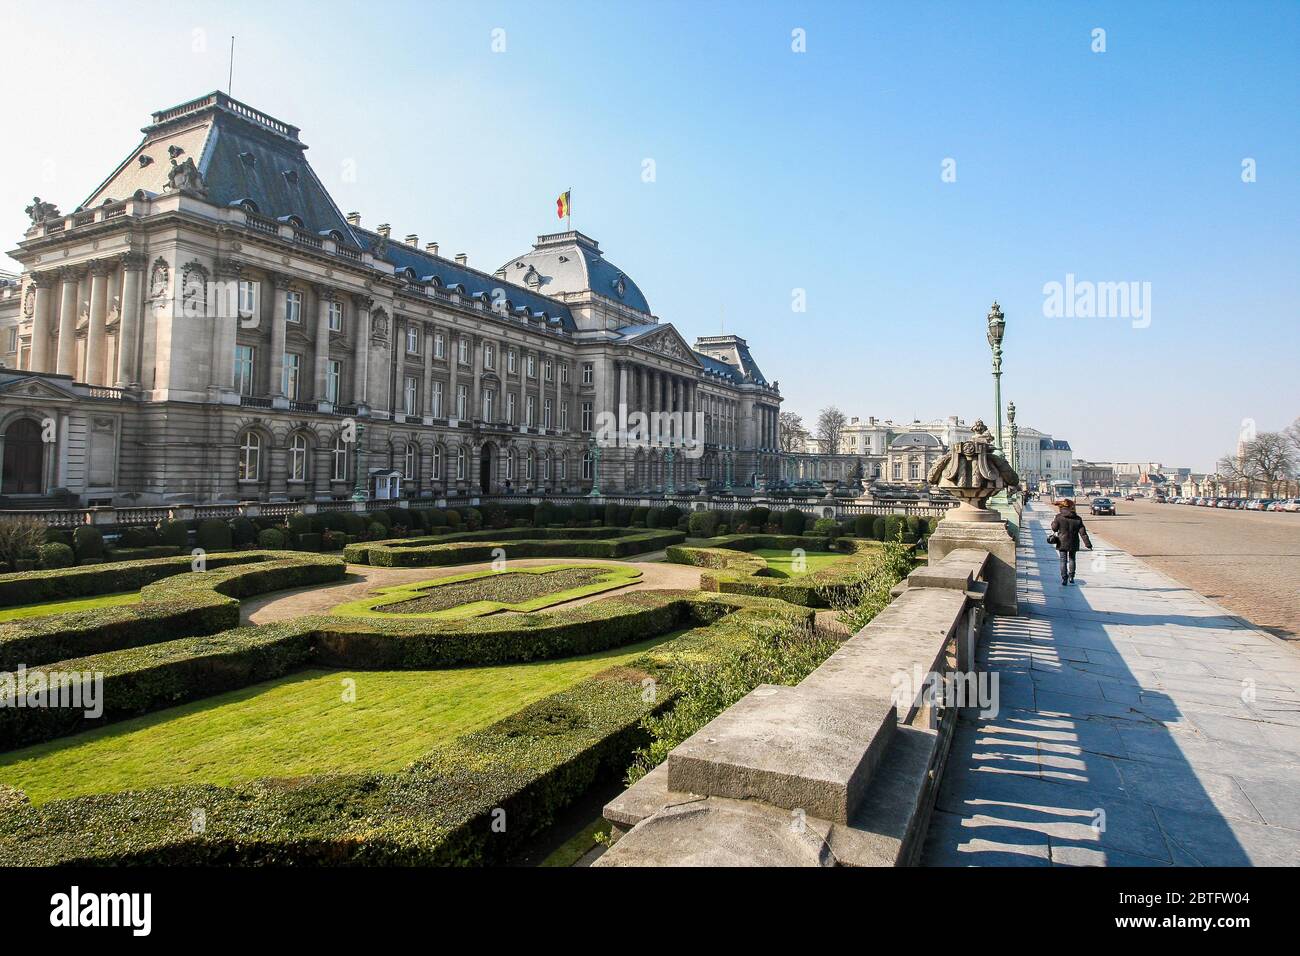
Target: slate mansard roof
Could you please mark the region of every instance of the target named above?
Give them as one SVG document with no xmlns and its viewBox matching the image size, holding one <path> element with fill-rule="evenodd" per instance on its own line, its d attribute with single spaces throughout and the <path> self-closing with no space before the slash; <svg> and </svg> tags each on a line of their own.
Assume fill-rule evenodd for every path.
<svg viewBox="0 0 1300 956">
<path fill-rule="evenodd" d="M 358 239 L 305 158 L 306 145 L 298 139 L 298 129 L 216 91 L 208 95 L 153 114 L 153 122 L 142 130 L 145 139 L 83 205 L 88 208 L 110 200 L 123 200 L 142 190 L 156 195 L 164 191 L 172 161 L 193 160 L 206 185 L 208 201 L 220 206 L 251 203 L 253 211 L 273 220 L 295 215 L 307 230 L 323 235 L 331 233 L 347 247 L 360 248 Z"/>
<path fill-rule="evenodd" d="M 891 441 L 889 447 L 890 449 L 921 448 L 941 448 L 942 444 L 936 436 L 923 432 L 908 432 L 898 436 Z"/>
<path fill-rule="evenodd" d="M 596 241 L 574 229 L 564 232 L 540 236 L 533 249 L 505 263 L 498 271 L 510 282 L 524 285 L 546 295 L 555 295 L 590 291 L 623 304 L 648 316 L 652 314 L 646 298 L 635 282 L 624 272 L 604 257 Z"/>
<path fill-rule="evenodd" d="M 1071 451 L 1070 443 L 1066 440 L 1056 439 L 1045 439 L 1040 439 L 1040 450 L 1051 451 Z"/>
</svg>

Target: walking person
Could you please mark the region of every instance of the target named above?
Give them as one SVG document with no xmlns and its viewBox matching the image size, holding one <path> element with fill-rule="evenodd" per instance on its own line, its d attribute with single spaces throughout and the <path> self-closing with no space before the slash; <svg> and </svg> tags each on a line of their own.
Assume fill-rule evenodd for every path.
<svg viewBox="0 0 1300 956">
<path fill-rule="evenodd" d="M 1076 566 L 1076 556 L 1081 540 L 1090 551 L 1093 547 L 1081 517 L 1076 513 L 1074 500 L 1066 498 L 1058 502 L 1059 510 L 1051 525 L 1051 533 L 1048 539 L 1058 550 L 1060 562 L 1061 585 L 1068 585 L 1074 582 Z"/>
</svg>

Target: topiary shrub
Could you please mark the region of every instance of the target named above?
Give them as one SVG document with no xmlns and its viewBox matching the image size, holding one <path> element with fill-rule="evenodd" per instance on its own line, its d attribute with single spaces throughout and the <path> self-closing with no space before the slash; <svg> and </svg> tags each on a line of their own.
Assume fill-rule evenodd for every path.
<svg viewBox="0 0 1300 956">
<path fill-rule="evenodd" d="M 653 508 L 649 508 L 645 518 L 645 524 L 648 529 L 656 528 L 660 526 L 661 509 Z"/>
<path fill-rule="evenodd" d="M 574 522 L 580 525 L 585 525 L 590 523 L 592 519 L 591 507 L 586 502 L 578 501 L 572 507 L 572 513 Z"/>
<path fill-rule="evenodd" d="M 45 569 L 66 568 L 75 565 L 75 557 L 72 548 L 65 544 L 54 542 L 41 545 L 37 549 L 41 568 Z"/>
<path fill-rule="evenodd" d="M 935 533 L 940 519 L 937 517 L 932 516 L 927 519 L 927 536 Z"/>
<path fill-rule="evenodd" d="M 248 517 L 238 516 L 229 521 L 233 545 L 237 547 L 244 547 L 255 543 L 258 538 L 258 528 Z"/>
<path fill-rule="evenodd" d="M 316 532 L 308 532 L 298 536 L 298 546 L 300 550 L 312 552 L 320 552 L 323 548 L 324 541 L 322 533 Z"/>
<path fill-rule="evenodd" d="M 447 512 L 437 509 L 432 509 L 427 512 L 426 519 L 427 525 L 430 530 L 437 528 L 443 528 L 448 526 L 449 522 Z"/>
<path fill-rule="evenodd" d="M 796 508 L 788 508 L 782 515 L 782 529 L 783 533 L 791 535 L 799 535 L 803 533 L 807 521 L 807 517 L 803 512 Z"/>
<path fill-rule="evenodd" d="M 633 519 L 633 507 L 626 505 L 618 505 L 615 525 L 622 527 L 630 527 Z"/>
<path fill-rule="evenodd" d="M 573 513 L 572 508 L 566 505 L 556 505 L 555 512 L 554 523 L 567 526 L 573 522 Z"/>
<path fill-rule="evenodd" d="M 448 528 L 457 529 L 462 525 L 462 518 L 460 513 L 454 509 L 447 509 L 445 514 Z"/>
<path fill-rule="evenodd" d="M 159 543 L 157 533 L 151 526 L 130 526 L 122 529 L 115 544 L 115 548 L 130 549 L 152 547 Z"/>
<path fill-rule="evenodd" d="M 533 518 L 533 522 L 536 527 L 548 527 L 555 519 L 555 507 L 551 502 L 543 500 L 535 508 Z"/>
<path fill-rule="evenodd" d="M 187 548 L 189 543 L 189 528 L 185 522 L 167 519 L 161 522 L 158 527 L 158 535 L 159 543 L 179 548 Z"/>
<path fill-rule="evenodd" d="M 630 524 L 634 527 L 641 527 L 645 526 L 647 516 L 649 512 L 649 508 L 642 506 L 637 506 L 632 511 L 630 518 Z"/>
<path fill-rule="evenodd" d="M 199 547 L 208 552 L 230 550 L 232 546 L 232 533 L 230 525 L 224 520 L 214 518 L 201 520 L 196 530 L 196 542 Z"/>
<path fill-rule="evenodd" d="M 76 529 L 73 534 L 75 555 L 79 561 L 87 559 L 102 559 L 104 555 L 103 536 L 99 529 L 89 526 L 83 526 Z"/>
<path fill-rule="evenodd" d="M 288 516 L 286 523 L 290 532 L 295 535 L 301 535 L 311 531 L 311 524 L 309 516 L 299 512 Z"/>
<path fill-rule="evenodd" d="M 280 550 L 284 549 L 286 543 L 284 533 L 278 529 L 274 528 L 268 528 L 260 531 L 257 536 L 257 543 L 260 548 L 267 550 Z"/>
<path fill-rule="evenodd" d="M 876 540 L 885 541 L 886 524 L 885 516 L 877 516 L 873 518 L 872 529 L 872 535 Z"/>
<path fill-rule="evenodd" d="M 483 517 L 480 510 L 471 507 L 466 509 L 463 516 L 465 527 L 470 531 L 479 530 L 483 525 Z"/>
<path fill-rule="evenodd" d="M 816 536 L 824 536 L 828 538 L 832 538 L 836 536 L 839 530 L 839 524 L 832 518 L 822 518 L 815 521 L 812 530 L 812 534 Z"/>
<path fill-rule="evenodd" d="M 854 521 L 854 535 L 861 538 L 869 538 L 873 536 L 872 532 L 874 521 L 874 516 L 868 515 L 858 515 Z"/>
<path fill-rule="evenodd" d="M 770 515 L 770 509 L 760 506 L 753 506 L 747 512 L 745 518 L 745 524 L 754 529 L 760 529 L 766 526 Z"/>
<path fill-rule="evenodd" d="M 383 539 L 390 536 L 391 530 L 383 524 L 379 522 L 372 522 L 367 529 L 367 533 L 371 539 Z"/>
<path fill-rule="evenodd" d="M 378 523 L 382 525 L 387 529 L 391 528 L 393 524 L 391 516 L 385 511 L 377 511 L 369 513 L 368 518 L 370 524 Z"/>
<path fill-rule="evenodd" d="M 360 536 L 366 532 L 368 525 L 364 515 L 354 512 L 343 512 L 346 532 L 350 535 Z"/>
<path fill-rule="evenodd" d="M 44 543 L 58 543 L 73 547 L 72 533 L 64 529 L 52 527 L 45 527 L 44 532 Z"/>
<path fill-rule="evenodd" d="M 603 523 L 606 527 L 613 527 L 618 525 L 619 506 L 612 502 L 606 504 L 604 508 Z"/>
<path fill-rule="evenodd" d="M 661 510 L 659 527 L 668 528 L 675 528 L 684 514 L 683 510 L 676 505 L 669 505 Z"/>
<path fill-rule="evenodd" d="M 720 518 L 716 512 L 706 511 L 697 511 L 691 513 L 688 520 L 688 534 L 694 537 L 714 537 L 717 533 Z"/>
</svg>

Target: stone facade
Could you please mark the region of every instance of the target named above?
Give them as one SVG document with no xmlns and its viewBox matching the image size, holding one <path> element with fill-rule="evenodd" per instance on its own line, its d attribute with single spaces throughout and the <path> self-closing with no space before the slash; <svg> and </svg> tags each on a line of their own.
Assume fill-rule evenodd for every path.
<svg viewBox="0 0 1300 956">
<path fill-rule="evenodd" d="M 14 502 L 63 490 L 86 502 L 141 503 L 338 499 L 352 496 L 359 471 L 370 495 L 434 496 L 511 491 L 651 491 L 759 482 L 779 474 L 777 423 L 781 399 L 778 384 L 767 382 L 740 336 L 711 336 L 689 345 L 671 324 L 660 322 L 633 281 L 604 257 L 595 241 L 573 230 L 540 237 L 533 249 L 489 274 L 469 267 L 466 256 L 442 257 L 436 243 L 398 242 L 387 225 L 365 230 L 358 214 L 342 215 L 307 163 L 297 129 L 218 92 L 154 114 L 141 143 L 76 212 L 65 216 L 49 203 L 33 203 L 31 228 L 13 253 L 24 269 L 0 299 L 0 442 L 6 472 L 0 494 Z M 600 421 L 621 411 L 675 412 L 673 421 L 601 434 Z M 34 455 L 29 436 L 37 426 L 53 447 Z"/>
</svg>

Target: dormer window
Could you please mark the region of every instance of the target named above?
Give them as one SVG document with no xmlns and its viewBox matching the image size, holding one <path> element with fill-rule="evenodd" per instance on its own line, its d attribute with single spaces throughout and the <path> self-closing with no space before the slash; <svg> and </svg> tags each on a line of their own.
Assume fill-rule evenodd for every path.
<svg viewBox="0 0 1300 956">
<path fill-rule="evenodd" d="M 239 154 L 239 158 L 244 164 L 250 168 L 255 168 L 256 164 L 256 156 L 251 152 L 246 151 Z"/>
<path fill-rule="evenodd" d="M 299 178 L 296 170 L 289 169 L 283 172 L 284 177 L 289 184 L 297 184 Z"/>
</svg>

